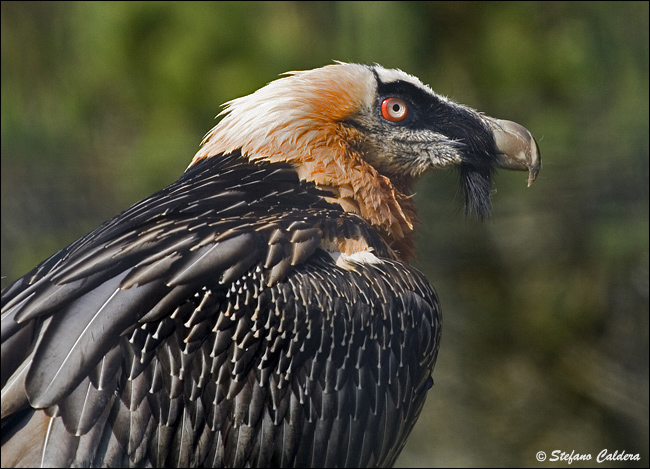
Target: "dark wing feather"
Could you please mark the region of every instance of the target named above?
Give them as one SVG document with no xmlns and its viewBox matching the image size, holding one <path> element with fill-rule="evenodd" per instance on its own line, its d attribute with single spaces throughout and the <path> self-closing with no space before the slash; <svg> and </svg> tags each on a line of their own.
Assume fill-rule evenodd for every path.
<svg viewBox="0 0 650 469">
<path fill-rule="evenodd" d="M 274 164 L 256 165 L 234 153 L 204 160 L 187 171 L 178 181 L 130 208 L 55 255 L 9 286 L 2 294 L 3 464 L 113 466 L 381 466 L 392 465 L 421 408 L 439 344 L 440 318 L 435 294 L 424 277 L 412 267 L 390 259 L 390 250 L 376 232 L 362 220 L 325 201 L 324 194 L 309 184 L 301 183 L 290 166 Z M 359 263 L 342 270 L 319 246 L 333 237 L 363 239 L 381 260 L 376 264 Z"/>
</svg>

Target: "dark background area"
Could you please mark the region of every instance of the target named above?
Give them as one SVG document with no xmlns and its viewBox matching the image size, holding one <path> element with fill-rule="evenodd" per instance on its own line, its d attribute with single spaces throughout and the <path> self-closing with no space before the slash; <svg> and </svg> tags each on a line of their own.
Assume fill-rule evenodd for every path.
<svg viewBox="0 0 650 469">
<path fill-rule="evenodd" d="M 174 181 L 185 170 L 223 102 L 253 92 L 285 71 L 315 68 L 337 60 L 379 64 L 411 73 L 440 93 L 495 117 L 513 120 L 527 127 L 537 137 L 544 165 L 536 183 L 527 190 L 525 173 L 503 172 L 496 177 L 493 217 L 483 223 L 464 217 L 456 197 L 457 173 L 434 173 L 422 179 L 416 195 L 421 217 L 416 264 L 439 291 L 444 317 L 442 345 L 427 403 L 397 465 L 407 467 L 452 466 L 562 466 L 568 463 L 536 462 L 537 451 L 592 454 L 591 462 L 573 462 L 572 467 L 595 466 L 599 451 L 638 453 L 642 460 L 631 464 L 648 467 L 649 335 L 648 175 L 649 23 L 648 2 L 510 3 L 413 3 L 409 2 L 305 3 L 1 2 L 1 271 L 3 288 L 50 255 L 140 199 Z M 610 462 L 598 465 L 620 467 L 630 463 Z"/>
</svg>

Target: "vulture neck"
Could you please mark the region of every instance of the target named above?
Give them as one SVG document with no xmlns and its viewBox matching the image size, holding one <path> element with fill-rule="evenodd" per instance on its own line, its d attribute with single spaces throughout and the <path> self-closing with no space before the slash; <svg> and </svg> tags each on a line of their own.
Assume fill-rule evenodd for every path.
<svg viewBox="0 0 650 469">
<path fill-rule="evenodd" d="M 361 216 L 381 234 L 394 253 L 396 259 L 407 261 L 414 256 L 414 225 L 416 221 L 416 209 L 402 182 L 399 190 L 389 177 L 380 173 L 364 159 L 361 150 L 364 138 L 359 131 L 342 123 L 351 116 L 371 106 L 375 99 L 376 83 L 374 75 L 366 66 L 337 64 L 306 72 L 294 72 L 261 88 L 254 93 L 229 102 L 222 113 L 224 117 L 206 136 L 192 164 L 204 158 L 230 153 L 238 150 L 252 161 L 287 162 L 294 166 L 301 180 L 314 182 L 317 186 L 332 191 L 330 201 L 337 203 L 346 211 Z M 346 251 L 363 250 L 363 240 L 359 243 L 347 243 L 359 247 L 342 249 Z"/>
<path fill-rule="evenodd" d="M 414 226 L 418 223 L 416 207 L 410 193 L 410 183 L 400 185 L 402 190 L 396 186 L 390 178 L 380 173 L 365 160 L 354 144 L 355 136 L 349 134 L 357 131 L 347 128 L 340 128 L 339 132 L 343 134 L 328 145 L 316 146 L 312 152 L 297 159 L 287 158 L 280 160 L 293 163 L 301 180 L 314 182 L 318 188 L 329 190 L 332 194 L 328 201 L 339 204 L 346 212 L 357 214 L 377 229 L 394 253 L 395 258 L 407 262 L 415 256 L 415 233 Z"/>
<path fill-rule="evenodd" d="M 324 138 L 287 148 L 283 145 L 274 149 L 269 146 L 259 149 L 255 153 L 245 152 L 242 148 L 242 154 L 253 161 L 284 162 L 291 164 L 296 170 L 300 179 L 310 182 L 332 194 L 327 200 L 340 205 L 344 211 L 358 215 L 364 219 L 378 231 L 391 249 L 395 259 L 407 262 L 415 257 L 415 226 L 418 222 L 416 208 L 410 192 L 412 184 L 411 178 L 400 178 L 394 182 L 391 178 L 380 173 L 364 159 L 356 144 L 362 136 L 354 129 L 334 124 Z M 208 140 L 195 158 L 192 164 L 211 155 L 230 152 L 231 148 L 226 149 L 214 141 Z M 360 250 L 367 249 L 367 245 L 363 242 L 340 245 L 340 250 L 346 254 L 352 254 Z M 210 152 L 205 151 L 206 146 L 210 147 Z"/>
</svg>

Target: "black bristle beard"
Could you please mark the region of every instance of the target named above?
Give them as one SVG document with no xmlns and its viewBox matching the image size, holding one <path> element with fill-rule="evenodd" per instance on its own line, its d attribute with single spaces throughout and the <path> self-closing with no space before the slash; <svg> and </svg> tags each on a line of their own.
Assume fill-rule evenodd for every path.
<svg viewBox="0 0 650 469">
<path fill-rule="evenodd" d="M 467 216 L 475 217 L 481 220 L 489 217 L 491 213 L 491 203 L 490 199 L 491 189 L 491 184 L 493 169 L 487 166 L 479 168 L 465 164 L 460 166 L 460 190 L 462 191 L 464 199 L 464 209 Z"/>
</svg>

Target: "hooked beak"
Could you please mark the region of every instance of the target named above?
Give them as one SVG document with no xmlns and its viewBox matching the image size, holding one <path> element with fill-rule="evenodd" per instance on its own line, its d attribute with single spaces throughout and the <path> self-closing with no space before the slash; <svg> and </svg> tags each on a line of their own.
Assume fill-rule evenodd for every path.
<svg viewBox="0 0 650 469">
<path fill-rule="evenodd" d="M 528 184 L 529 188 L 536 178 L 541 168 L 541 156 L 539 149 L 535 140 L 527 129 L 519 124 L 511 121 L 490 118 L 483 116 L 493 133 L 498 151 L 498 167 L 504 169 L 529 171 Z"/>
</svg>

